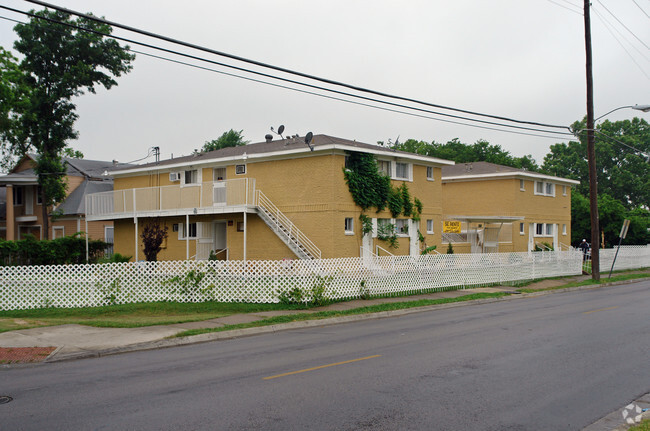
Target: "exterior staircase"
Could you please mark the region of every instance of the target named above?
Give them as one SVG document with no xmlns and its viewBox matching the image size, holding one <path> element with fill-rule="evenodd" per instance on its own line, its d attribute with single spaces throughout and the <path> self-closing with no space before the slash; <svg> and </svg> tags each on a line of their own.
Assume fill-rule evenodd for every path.
<svg viewBox="0 0 650 431">
<path fill-rule="evenodd" d="M 258 215 L 297 256 L 302 259 L 321 259 L 321 250 L 287 217 L 258 189 L 256 192 L 256 203 Z"/>
</svg>

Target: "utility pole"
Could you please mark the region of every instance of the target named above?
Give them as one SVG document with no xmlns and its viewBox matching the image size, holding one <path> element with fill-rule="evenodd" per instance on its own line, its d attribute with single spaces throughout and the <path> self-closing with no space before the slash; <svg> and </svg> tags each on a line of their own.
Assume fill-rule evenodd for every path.
<svg viewBox="0 0 650 431">
<path fill-rule="evenodd" d="M 590 0 L 584 0 L 585 45 L 586 47 L 586 71 L 587 93 L 587 151 L 589 174 L 591 234 L 591 253 L 592 279 L 596 281 L 600 280 L 599 255 L 599 221 L 598 208 L 597 185 L 597 175 L 595 151 L 595 141 L 594 118 L 593 95 L 592 56 L 590 24 Z"/>
</svg>

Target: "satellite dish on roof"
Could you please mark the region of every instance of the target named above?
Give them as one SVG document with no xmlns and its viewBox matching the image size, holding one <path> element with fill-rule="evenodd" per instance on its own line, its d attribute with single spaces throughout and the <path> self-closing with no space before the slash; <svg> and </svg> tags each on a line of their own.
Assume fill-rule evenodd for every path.
<svg viewBox="0 0 650 431">
<path fill-rule="evenodd" d="M 285 128 L 284 125 L 280 125 L 278 129 L 278 132 L 276 132 L 280 135 L 282 135 L 282 132 L 283 134 Z"/>
<path fill-rule="evenodd" d="M 305 143 L 310 149 L 312 151 L 314 150 L 312 144 L 311 146 L 311 142 L 313 138 L 313 134 L 312 132 L 308 132 L 305 137 Z"/>
</svg>

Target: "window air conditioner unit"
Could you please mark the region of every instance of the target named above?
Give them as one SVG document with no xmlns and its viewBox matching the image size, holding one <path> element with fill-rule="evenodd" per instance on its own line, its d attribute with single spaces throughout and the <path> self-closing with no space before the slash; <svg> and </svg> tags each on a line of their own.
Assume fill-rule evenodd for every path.
<svg viewBox="0 0 650 431">
<path fill-rule="evenodd" d="M 169 178 L 171 182 L 180 181 L 181 177 L 181 173 L 179 172 L 170 172 L 169 174 Z"/>
</svg>

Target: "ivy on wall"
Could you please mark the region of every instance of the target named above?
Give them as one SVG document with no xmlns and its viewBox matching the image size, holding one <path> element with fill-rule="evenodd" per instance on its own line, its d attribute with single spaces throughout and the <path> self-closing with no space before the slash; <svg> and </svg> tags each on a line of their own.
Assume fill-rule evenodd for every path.
<svg viewBox="0 0 650 431">
<path fill-rule="evenodd" d="M 346 166 L 343 171 L 345 180 L 355 203 L 364 211 L 374 207 L 379 213 L 387 207 L 393 218 L 403 215 L 411 218 L 415 221 L 419 221 L 423 208 L 422 202 L 415 196 L 412 201 L 407 183 L 403 183 L 398 187 L 393 187 L 389 177 L 379 171 L 374 155 L 370 154 L 350 151 L 347 155 Z M 372 220 L 362 212 L 359 218 L 362 224 L 362 230 L 364 235 L 372 232 Z M 385 232 L 377 237 L 382 240 L 388 241 L 391 247 L 397 248 L 397 239 L 395 231 L 392 236 Z M 390 225 L 394 231 L 394 225 Z"/>
</svg>

